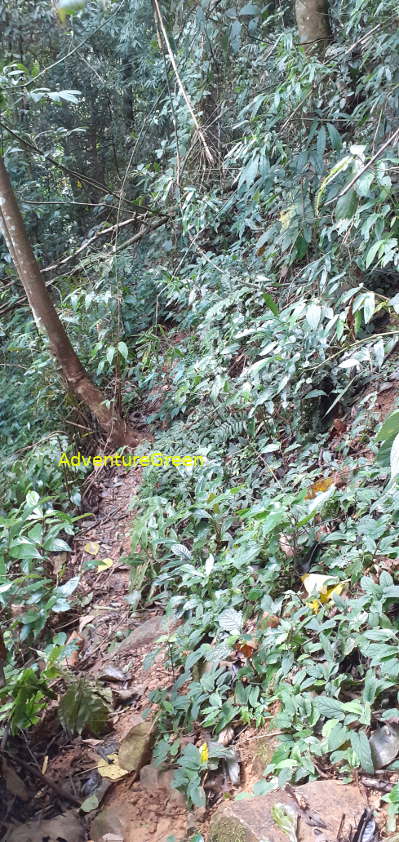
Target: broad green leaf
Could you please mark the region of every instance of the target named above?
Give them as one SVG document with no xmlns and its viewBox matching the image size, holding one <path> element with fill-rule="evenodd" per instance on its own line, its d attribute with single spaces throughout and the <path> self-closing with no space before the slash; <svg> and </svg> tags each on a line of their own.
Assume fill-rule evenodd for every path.
<svg viewBox="0 0 399 842">
<path fill-rule="evenodd" d="M 62 585 L 57 588 L 56 592 L 64 597 L 69 596 L 75 591 L 79 584 L 80 578 L 79 576 L 75 576 Z"/>
<path fill-rule="evenodd" d="M 345 711 L 342 703 L 335 699 L 325 696 L 319 696 L 315 701 L 318 709 L 321 715 L 327 718 L 335 719 L 342 721 L 345 717 Z"/>
<path fill-rule="evenodd" d="M 358 758 L 361 767 L 367 774 L 374 774 L 374 766 L 371 753 L 370 745 L 365 733 L 360 731 L 361 732 L 351 732 L 351 739 L 352 747 Z"/>
<path fill-rule="evenodd" d="M 64 552 L 62 551 L 70 552 L 72 551 L 71 547 L 62 539 L 58 538 L 50 538 L 49 540 L 45 541 L 44 545 L 44 549 L 49 552 Z"/>
<path fill-rule="evenodd" d="M 335 214 L 337 220 L 347 219 L 351 219 L 355 212 L 358 203 L 358 199 L 355 189 L 350 190 L 338 200 L 336 205 Z"/>
<path fill-rule="evenodd" d="M 27 493 L 26 497 L 26 501 L 27 505 L 34 507 L 35 506 L 39 503 L 40 498 L 39 494 L 35 491 L 32 490 Z"/>
<path fill-rule="evenodd" d="M 307 307 L 306 312 L 306 319 L 310 327 L 314 330 L 316 330 L 320 322 L 321 316 L 322 311 L 320 305 L 316 304 L 317 303 L 312 303 Z"/>
<path fill-rule="evenodd" d="M 399 410 L 394 410 L 385 420 L 381 428 L 375 437 L 375 441 L 384 441 L 393 439 L 399 432 Z"/>
<path fill-rule="evenodd" d="M 233 608 L 226 608 L 220 615 L 218 621 L 221 628 L 232 633 L 239 633 L 241 629 L 242 625 L 242 612 L 238 612 Z"/>
<path fill-rule="evenodd" d="M 263 293 L 262 296 L 265 303 L 266 307 L 268 307 L 275 316 L 278 316 L 279 314 L 278 306 L 272 296 L 268 293 Z"/>
<path fill-rule="evenodd" d="M 121 340 L 118 344 L 118 349 L 119 353 L 123 356 L 125 360 L 127 360 L 129 352 L 126 343 L 122 341 Z"/>
</svg>

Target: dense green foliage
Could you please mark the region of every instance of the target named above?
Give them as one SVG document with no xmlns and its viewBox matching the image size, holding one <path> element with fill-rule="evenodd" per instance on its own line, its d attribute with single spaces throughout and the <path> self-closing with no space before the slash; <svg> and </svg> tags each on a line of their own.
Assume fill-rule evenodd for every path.
<svg viewBox="0 0 399 842">
<path fill-rule="evenodd" d="M 215 737 L 231 722 L 263 724 L 271 719 L 283 736 L 256 792 L 290 781 L 306 781 L 333 764 L 348 778 L 356 767 L 373 772 L 367 727 L 397 717 L 399 682 L 398 633 L 399 494 L 395 454 L 389 476 L 390 434 L 383 449 L 374 437 L 381 420 L 377 394 L 382 380 L 395 389 L 399 267 L 397 203 L 398 35 L 394 0 L 330 3 L 334 39 L 322 61 L 300 49 L 290 3 L 163 3 L 160 8 L 181 76 L 213 159 L 209 161 L 160 39 L 149 2 L 89 3 L 61 24 L 45 2 L 19 3 L 29 35 L 22 38 L 12 4 L 5 4 L 0 25 L 6 36 L 2 57 L 4 156 L 24 212 L 35 251 L 44 267 L 56 263 L 106 228 L 134 217 L 134 221 L 95 240 L 86 250 L 52 272 L 54 299 L 79 355 L 108 395 L 153 431 L 156 451 L 204 454 L 205 467 L 145 468 L 132 527 L 132 586 L 146 606 L 156 597 L 183 623 L 166 648 L 177 678 L 171 692 L 156 691 L 162 736 L 157 748 L 158 759 L 172 758 L 177 765 L 176 782 L 194 804 L 204 803 L 201 775 L 224 754 L 219 745 L 205 762 L 193 745 L 180 750 L 178 736 L 200 722 Z M 2 482 L 4 486 L 2 599 L 7 640 L 16 633 L 9 614 L 15 588 L 23 586 L 27 612 L 18 622 L 19 638 L 8 672 L 14 695 L 13 728 L 25 727 L 18 695 L 22 678 L 20 645 L 29 635 L 41 641 L 49 611 L 60 611 L 75 582 L 55 586 L 31 560 L 46 558 L 61 530 L 70 535 L 79 500 L 78 475 L 64 476 L 55 460 L 62 440 L 91 421 L 60 388 L 55 368 L 24 307 L 16 306 L 20 293 L 8 256 L 3 254 L 4 293 L 0 291 Z M 323 602 L 304 593 L 301 576 L 310 570 L 343 583 L 342 590 Z M 54 648 L 64 643 L 59 634 L 47 652 L 52 670 Z M 132 245 L 130 238 L 144 228 L 147 234 Z M 343 428 L 331 426 L 337 415 L 344 416 Z M 312 491 L 313 482 L 330 479 L 323 487 Z M 392 816 L 399 796 L 390 794 Z M 34 492 L 56 501 L 40 503 Z M 18 555 L 17 540 L 30 550 Z"/>
</svg>

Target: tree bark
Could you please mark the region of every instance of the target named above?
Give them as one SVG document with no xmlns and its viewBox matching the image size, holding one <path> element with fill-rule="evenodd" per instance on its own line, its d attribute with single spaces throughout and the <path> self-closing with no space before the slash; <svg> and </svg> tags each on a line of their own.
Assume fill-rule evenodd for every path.
<svg viewBox="0 0 399 842">
<path fill-rule="evenodd" d="M 322 56 L 326 48 L 332 39 L 329 17 L 328 0 L 295 0 L 295 13 L 298 30 L 300 38 L 300 42 L 304 47 L 306 53 L 310 55 L 315 54 Z"/>
<path fill-rule="evenodd" d="M 4 162 L 0 156 L 0 227 L 21 282 L 26 293 L 39 333 L 47 334 L 51 352 L 60 366 L 68 387 L 75 395 L 87 405 L 108 437 L 111 447 L 129 446 L 134 448 L 144 436 L 130 429 L 114 409 L 105 407 L 103 394 L 91 381 L 73 348 L 53 304 L 34 255 Z"/>
</svg>

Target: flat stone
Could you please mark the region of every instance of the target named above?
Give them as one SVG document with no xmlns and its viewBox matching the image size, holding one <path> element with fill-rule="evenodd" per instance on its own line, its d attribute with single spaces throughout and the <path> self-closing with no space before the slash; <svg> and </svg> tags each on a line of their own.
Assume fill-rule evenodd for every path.
<svg viewBox="0 0 399 842">
<path fill-rule="evenodd" d="M 121 741 L 118 754 L 118 758 L 120 766 L 128 771 L 139 771 L 150 760 L 152 748 L 155 737 L 154 723 L 150 720 L 144 720 L 138 716 L 136 721 L 130 728 L 127 734 Z"/>
<path fill-rule="evenodd" d="M 113 655 L 131 651 L 153 643 L 159 637 L 168 632 L 168 623 L 163 615 L 157 615 L 140 624 L 134 629 L 130 633 L 113 652 Z"/>
<path fill-rule="evenodd" d="M 301 842 L 336 842 L 343 814 L 345 814 L 345 822 L 341 831 L 344 837 L 350 826 L 356 827 L 362 813 L 367 805 L 356 786 L 343 784 L 334 780 L 314 782 L 295 788 L 300 805 L 309 804 L 309 810 L 301 809 L 295 799 L 285 791 L 279 790 L 265 795 L 238 801 L 233 801 L 219 809 L 212 819 L 208 842 L 287 842 L 287 834 L 274 822 L 271 812 L 272 807 L 277 804 L 284 804 L 290 807 L 299 817 L 300 836 Z M 311 814 L 313 821 L 319 819 L 327 826 L 323 828 L 306 822 Z"/>
</svg>

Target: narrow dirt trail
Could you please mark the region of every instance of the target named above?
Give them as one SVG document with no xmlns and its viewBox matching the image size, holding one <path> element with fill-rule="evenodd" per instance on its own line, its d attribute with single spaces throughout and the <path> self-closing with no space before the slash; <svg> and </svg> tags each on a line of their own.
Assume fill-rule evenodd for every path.
<svg viewBox="0 0 399 842">
<path fill-rule="evenodd" d="M 98 772 L 97 766 L 102 757 L 115 753 L 121 741 L 146 710 L 151 708 L 148 698 L 150 691 L 172 684 L 172 676 L 165 667 L 161 654 L 149 670 L 143 668 L 144 659 L 154 648 L 154 641 L 167 631 L 160 607 L 134 612 L 127 601 L 131 569 L 124 560 L 130 549 L 130 528 L 133 515 L 129 506 L 140 481 L 139 471 L 114 468 L 103 471 L 94 478 L 99 489 L 98 511 L 94 523 L 84 524 L 74 540 L 73 571 L 82 575 L 80 592 L 82 608 L 78 626 L 71 635 L 79 646 L 69 665 L 75 675 L 94 679 L 111 690 L 113 703 L 110 732 L 100 740 L 78 737 L 69 741 L 49 761 L 46 775 L 83 801 L 105 781 Z M 164 842 L 170 836 L 183 841 L 203 816 L 193 816 L 186 808 L 183 795 L 171 788 L 172 773 L 164 773 L 159 782 L 154 780 L 154 775 L 145 771 L 141 774 L 133 772 L 116 782 L 107 781 L 108 789 L 97 810 L 85 813 L 90 839 L 100 842 L 108 833 L 125 842 Z M 114 562 L 106 570 L 99 572 L 95 569 L 83 572 L 88 560 L 96 558 Z"/>
</svg>

